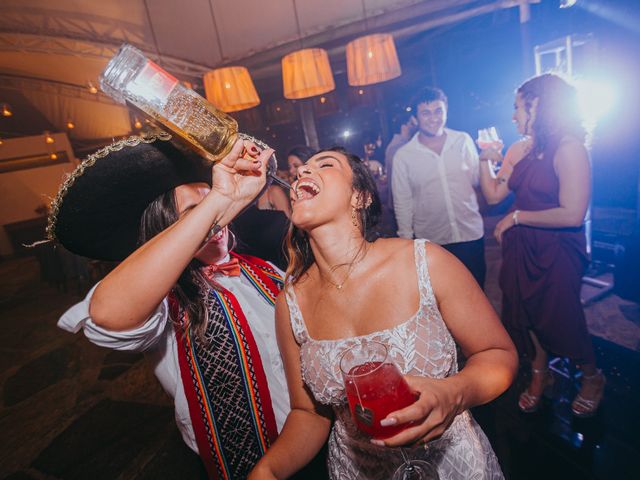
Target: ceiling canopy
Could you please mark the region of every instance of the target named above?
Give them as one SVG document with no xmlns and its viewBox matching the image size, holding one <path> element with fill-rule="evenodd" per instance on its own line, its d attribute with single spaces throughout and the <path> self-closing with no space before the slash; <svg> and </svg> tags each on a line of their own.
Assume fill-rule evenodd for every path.
<svg viewBox="0 0 640 480">
<path fill-rule="evenodd" d="M 92 93 L 91 86 L 97 86 L 98 75 L 123 42 L 131 43 L 177 77 L 201 86 L 203 74 L 215 67 L 237 65 L 247 67 L 254 79 L 280 77 L 280 59 L 298 48 L 324 47 L 332 59 L 344 53 L 346 42 L 366 33 L 390 32 L 398 39 L 445 23 L 449 23 L 514 4 L 509 1 L 437 0 L 95 0 L 3 0 L 0 14 L 0 102 L 13 105 L 14 116 L 0 119 L 0 137 L 38 133 L 45 128 L 64 132 L 70 119 L 76 128 L 69 132 L 73 141 L 95 141 L 128 134 L 133 127 L 128 111 L 100 93 Z M 18 109 L 25 102 L 35 108 Z M 34 109 L 41 114 L 37 120 L 33 115 Z"/>
</svg>

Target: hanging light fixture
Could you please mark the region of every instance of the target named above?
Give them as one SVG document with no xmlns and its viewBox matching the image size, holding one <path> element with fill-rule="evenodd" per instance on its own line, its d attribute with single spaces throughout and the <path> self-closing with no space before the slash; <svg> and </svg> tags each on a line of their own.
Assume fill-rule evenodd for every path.
<svg viewBox="0 0 640 480">
<path fill-rule="evenodd" d="M 256 106 L 260 104 L 260 100 L 252 80 L 248 71 L 245 67 L 239 66 L 233 66 L 216 69 L 205 73 L 203 78 L 206 98 L 218 108 L 224 112 L 233 112 L 248 109 Z"/>
<path fill-rule="evenodd" d="M 326 50 L 317 48 L 299 50 L 287 55 L 282 58 L 282 68 L 284 97 L 290 99 L 300 99 L 314 96 L 329 92 L 335 89 L 335 84 L 328 57 Z"/>
<path fill-rule="evenodd" d="M 372 34 L 355 39 L 347 44 L 346 51 L 348 82 L 350 86 L 363 86 L 383 82 L 397 77 L 402 74 L 393 38 L 390 34 Z"/>
<path fill-rule="evenodd" d="M 282 58 L 283 89 L 285 98 L 292 99 L 300 99 L 314 96 L 329 92 L 335 89 L 335 84 L 327 52 L 320 48 L 300 49 L 289 54 Z M 299 40 L 302 48 L 302 38 L 296 2 L 292 0 Z"/>
<path fill-rule="evenodd" d="M 348 43 L 346 47 L 346 56 L 348 83 L 352 86 L 366 86 L 386 81 L 397 77 L 402 74 L 392 34 L 370 34 L 358 38 Z M 365 1 L 361 0 L 365 34 L 368 29 L 367 15 Z"/>
<path fill-rule="evenodd" d="M 232 66 L 215 69 L 205 73 L 203 79 L 206 98 L 219 109 L 225 112 L 233 112 L 248 109 L 256 106 L 260 104 L 260 100 L 248 70 L 244 67 L 240 66 Z M 209 1 L 209 8 L 213 29 L 216 35 L 218 50 L 221 62 L 225 61 L 225 57 L 213 7 Z"/>
<path fill-rule="evenodd" d="M 11 117 L 13 114 L 10 104 L 4 103 L 2 105 L 2 116 L 7 117 Z"/>
</svg>

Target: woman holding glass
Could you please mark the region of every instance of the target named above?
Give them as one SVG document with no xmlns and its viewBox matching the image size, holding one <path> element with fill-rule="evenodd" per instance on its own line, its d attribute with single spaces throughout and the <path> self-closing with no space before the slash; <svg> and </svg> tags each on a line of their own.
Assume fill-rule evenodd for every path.
<svg viewBox="0 0 640 480">
<path fill-rule="evenodd" d="M 574 416 L 587 417 L 596 412 L 603 395 L 605 378 L 595 365 L 595 358 L 580 299 L 581 279 L 588 261 L 584 224 L 591 193 L 590 163 L 585 144 L 585 133 L 579 113 L 575 88 L 556 75 L 546 74 L 528 80 L 517 91 L 513 119 L 524 138 L 510 147 L 499 172 L 493 176 L 491 162 L 500 162 L 502 158 L 498 150 L 491 148 L 483 150 L 479 160 L 487 162 L 481 169 L 481 187 L 489 204 L 498 203 L 511 192 L 515 192 L 515 208 L 496 225 L 495 236 L 502 245 L 503 261 L 500 276 L 503 299 L 502 319 L 520 353 L 529 357 L 532 364 L 531 383 L 519 398 L 519 408 L 526 413 L 537 411 L 543 392 L 554 380 L 548 369 L 548 352 L 569 358 L 581 365 L 583 376 L 581 389 L 571 405 Z"/>
<path fill-rule="evenodd" d="M 276 330 L 290 392 L 291 412 L 277 441 L 253 470 L 250 479 L 286 478 L 307 463 L 329 438 L 328 466 L 332 479 L 390 479 L 398 469 L 402 479 L 403 465 L 416 460 L 426 460 L 441 478 L 502 478 L 502 473 L 487 438 L 469 414 L 468 408 L 493 400 L 511 384 L 517 364 L 514 346 L 478 285 L 459 261 L 443 249 L 422 240 L 389 239 L 367 240 L 381 210 L 372 175 L 358 157 L 338 148 L 319 152 L 298 170 L 298 179 L 291 190 L 292 224 L 288 240 L 290 258 L 287 286 L 276 302 Z M 365 408 L 365 419 L 379 427 L 399 427 L 400 432 L 387 438 L 372 438 L 358 429 L 348 406 L 340 365 L 344 354 L 374 341 L 384 344 L 389 360 L 398 367 L 415 396 L 415 402 L 379 418 Z M 462 372 L 457 371 L 456 342 L 468 360 Z"/>
</svg>

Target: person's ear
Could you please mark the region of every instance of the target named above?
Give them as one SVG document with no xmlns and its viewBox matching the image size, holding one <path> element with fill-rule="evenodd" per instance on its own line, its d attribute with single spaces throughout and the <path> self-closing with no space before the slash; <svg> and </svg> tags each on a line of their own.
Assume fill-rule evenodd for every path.
<svg viewBox="0 0 640 480">
<path fill-rule="evenodd" d="M 372 198 L 371 194 L 362 192 L 354 192 L 352 196 L 351 207 L 357 210 L 367 208 L 372 204 Z"/>
<path fill-rule="evenodd" d="M 531 101 L 530 114 L 532 117 L 533 118 L 535 116 L 539 102 L 539 98 L 537 97 Z"/>
<path fill-rule="evenodd" d="M 538 104 L 539 104 L 539 98 L 537 97 L 531 101 L 529 111 L 529 119 L 528 124 L 530 129 L 532 125 L 534 125 L 536 117 Z"/>
<path fill-rule="evenodd" d="M 367 193 L 361 192 L 358 199 L 359 199 L 359 208 L 364 209 L 368 208 L 371 205 L 372 201 L 372 197 L 370 193 Z"/>
</svg>

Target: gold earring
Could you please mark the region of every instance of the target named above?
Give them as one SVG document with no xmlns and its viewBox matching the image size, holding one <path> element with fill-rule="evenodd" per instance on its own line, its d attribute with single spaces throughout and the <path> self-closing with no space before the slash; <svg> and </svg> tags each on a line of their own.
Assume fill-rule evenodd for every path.
<svg viewBox="0 0 640 480">
<path fill-rule="evenodd" d="M 355 207 L 353 207 L 352 210 L 351 215 L 352 223 L 357 229 L 359 226 L 357 219 L 357 213 Z"/>
</svg>

